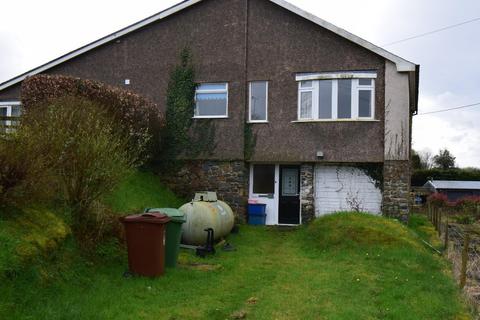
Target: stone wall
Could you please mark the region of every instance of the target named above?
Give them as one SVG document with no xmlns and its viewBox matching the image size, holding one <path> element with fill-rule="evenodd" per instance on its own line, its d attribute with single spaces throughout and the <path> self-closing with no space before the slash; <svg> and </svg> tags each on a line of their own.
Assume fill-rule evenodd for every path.
<svg viewBox="0 0 480 320">
<path fill-rule="evenodd" d="M 384 215 L 398 218 L 403 221 L 407 221 L 409 212 L 410 196 L 410 161 L 384 161 L 384 179 L 383 202 L 383 211 Z"/>
<path fill-rule="evenodd" d="M 237 218 L 241 221 L 245 221 L 246 217 L 246 208 L 248 197 L 248 171 L 244 161 L 189 161 L 184 163 L 180 169 L 175 171 L 176 173 L 172 175 L 167 174 L 163 174 L 164 179 L 168 186 L 177 194 L 191 200 L 197 191 L 216 191 L 219 199 L 226 202 L 232 209 Z"/>
<path fill-rule="evenodd" d="M 300 197 L 301 207 L 302 223 L 307 223 L 311 221 L 315 218 L 314 197 L 314 165 L 306 163 L 301 165 L 300 172 Z"/>
</svg>

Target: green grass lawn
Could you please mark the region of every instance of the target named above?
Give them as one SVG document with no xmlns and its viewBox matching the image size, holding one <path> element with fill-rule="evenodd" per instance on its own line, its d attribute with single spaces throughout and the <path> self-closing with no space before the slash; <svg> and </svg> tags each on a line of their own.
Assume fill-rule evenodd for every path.
<svg viewBox="0 0 480 320">
<path fill-rule="evenodd" d="M 123 274 L 127 267 L 125 252 L 113 243 L 103 245 L 99 250 L 98 258 L 92 261 L 79 256 L 73 241 L 69 241 L 53 259 L 42 266 L 32 266 L 12 280 L 4 281 L 0 287 L 0 319 L 248 319 L 470 319 L 451 276 L 447 263 L 424 246 L 410 229 L 392 220 L 361 214 L 337 214 L 319 219 L 309 226 L 293 229 L 242 226 L 239 234 L 229 236 L 228 241 L 238 249 L 232 253 L 219 250 L 217 255 L 203 260 L 186 251 L 182 251 L 179 268 L 168 269 L 165 276 L 157 279 L 125 278 Z"/>
</svg>

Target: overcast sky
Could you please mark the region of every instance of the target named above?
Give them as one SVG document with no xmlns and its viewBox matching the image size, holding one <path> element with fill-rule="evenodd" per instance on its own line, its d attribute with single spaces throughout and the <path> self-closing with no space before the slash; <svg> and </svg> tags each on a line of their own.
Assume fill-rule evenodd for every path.
<svg viewBox="0 0 480 320">
<path fill-rule="evenodd" d="M 115 0 L 87 0 L 79 1 L 49 0 L 35 1 L 18 0 L 3 2 L 0 23 L 0 83 L 79 47 L 164 9 L 178 2 L 170 0 L 165 1 L 141 0 L 131 1 Z M 380 46 L 401 39 L 480 17 L 480 1 L 476 0 L 322 0 L 289 0 L 294 4 L 328 21 Z M 421 65 L 419 113 L 423 113 L 442 109 L 480 102 L 480 20 L 438 33 L 386 47 L 390 51 Z M 480 106 L 455 111 L 414 117 L 413 136 L 413 148 L 420 151 L 425 150 L 437 153 L 440 148 L 448 148 L 457 158 L 458 166 L 480 166 Z"/>
</svg>

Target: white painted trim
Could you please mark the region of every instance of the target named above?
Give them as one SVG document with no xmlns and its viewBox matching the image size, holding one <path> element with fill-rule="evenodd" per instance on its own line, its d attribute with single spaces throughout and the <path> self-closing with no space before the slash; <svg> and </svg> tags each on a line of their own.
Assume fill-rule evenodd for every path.
<svg viewBox="0 0 480 320">
<path fill-rule="evenodd" d="M 269 0 L 272 2 L 308 20 L 349 40 L 395 63 L 398 72 L 416 71 L 416 66 L 415 64 L 396 55 L 361 38 L 322 19 L 310 13 L 303 10 L 284 0 Z"/>
<path fill-rule="evenodd" d="M 380 120 L 364 118 L 360 118 L 358 119 L 328 119 L 308 120 L 295 120 L 290 122 L 293 123 L 315 123 L 320 122 L 318 123 L 325 122 L 380 122 Z"/>
<path fill-rule="evenodd" d="M 268 123 L 268 101 L 269 85 L 269 81 L 261 80 L 257 81 L 250 81 L 249 84 L 249 111 L 249 119 L 247 123 Z M 266 120 L 252 120 L 251 115 L 252 107 L 251 109 L 252 87 L 252 83 L 258 83 L 261 82 L 265 82 L 266 84 L 266 91 L 265 93 L 266 97 L 265 114 L 266 112 L 265 119 Z"/>
<path fill-rule="evenodd" d="M 0 84 L 0 91 L 22 81 L 27 77 L 38 74 L 73 58 L 102 45 L 116 39 L 156 21 L 160 20 L 202 1 L 203 0 L 188 0 L 182 2 L 152 16 L 138 22 L 118 31 L 68 53 L 58 58 L 44 64 L 38 67 Z M 395 63 L 398 72 L 416 71 L 416 66 L 415 64 L 389 52 L 384 49 L 373 44 L 312 14 L 305 11 L 283 0 L 269 0 L 272 2 L 302 17 L 315 23 L 320 26 L 337 34 Z"/>
<path fill-rule="evenodd" d="M 206 82 L 200 84 L 225 84 L 225 89 L 200 90 L 197 88 L 195 92 L 195 106 L 193 118 L 196 119 L 208 119 L 210 118 L 215 119 L 224 118 L 228 118 L 229 110 L 229 86 L 228 82 Z M 203 94 L 201 93 L 209 94 L 214 93 L 212 94 L 219 93 L 226 93 L 226 108 L 225 112 L 227 112 L 223 115 L 196 115 L 197 108 L 196 106 L 197 100 L 196 98 L 197 94 Z"/>
<path fill-rule="evenodd" d="M 354 79 L 352 78 L 358 79 L 362 78 L 363 79 L 373 79 L 377 78 L 377 73 L 359 72 L 339 72 L 335 73 L 326 73 L 304 74 L 296 74 L 296 81 L 322 80 L 337 79 Z"/>
<path fill-rule="evenodd" d="M 21 102 L 19 101 L 0 101 L 0 106 L 17 106 L 21 105 Z"/>
</svg>

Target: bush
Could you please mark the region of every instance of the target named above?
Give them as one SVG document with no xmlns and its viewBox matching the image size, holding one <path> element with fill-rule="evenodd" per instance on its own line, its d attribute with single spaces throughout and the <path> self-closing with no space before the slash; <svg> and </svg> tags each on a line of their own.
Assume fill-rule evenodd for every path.
<svg viewBox="0 0 480 320">
<path fill-rule="evenodd" d="M 442 193 L 433 193 L 427 197 L 427 203 L 431 204 L 432 206 L 439 207 L 444 207 L 449 205 L 449 201 L 447 195 L 446 195 Z"/>
<path fill-rule="evenodd" d="M 41 160 L 33 156 L 29 153 L 31 141 L 20 139 L 17 134 L 13 133 L 4 136 L 0 136 L 0 210 L 0 214 L 4 215 L 11 215 L 17 210 L 5 210 L 9 207 L 27 206 L 34 203 L 38 204 L 51 197 L 52 193 L 52 188 L 46 188 L 48 177 L 48 172 L 44 170 L 44 166 L 40 164 Z"/>
<path fill-rule="evenodd" d="M 111 191 L 131 169 L 137 167 L 143 163 L 145 146 L 149 143 L 149 137 L 129 134 L 109 111 L 109 108 L 83 98 L 65 97 L 50 101 L 47 105 L 34 107 L 26 112 L 18 131 L 18 136 L 21 141 L 28 141 L 29 146 L 28 153 L 40 162 L 36 163 L 45 170 L 51 172 L 51 181 L 49 186 L 57 186 L 58 190 L 71 212 L 73 232 L 83 245 L 89 246 L 93 244 L 102 236 L 105 225 L 104 221 L 106 213 L 104 209 L 99 207 L 97 199 Z"/>
<path fill-rule="evenodd" d="M 142 158 L 159 155 L 161 148 L 161 132 L 165 124 L 164 118 L 160 112 L 158 106 L 139 95 L 123 89 L 109 86 L 97 81 L 80 79 L 72 77 L 57 75 L 34 75 L 36 76 L 26 78 L 22 83 L 22 103 L 27 113 L 37 108 L 43 109 L 45 105 L 48 105 L 62 97 L 74 97 L 83 98 L 103 107 L 130 137 L 130 142 L 133 146 L 138 142 L 144 146 L 145 136 L 150 137 L 149 142 L 142 151 Z"/>
<path fill-rule="evenodd" d="M 456 209 L 460 211 L 464 214 L 470 215 L 476 217 L 477 219 L 480 218 L 480 196 L 467 196 L 457 201 L 455 204 Z"/>
</svg>

